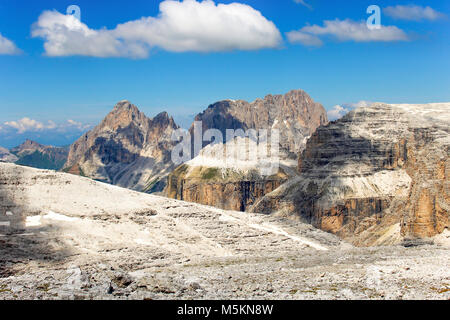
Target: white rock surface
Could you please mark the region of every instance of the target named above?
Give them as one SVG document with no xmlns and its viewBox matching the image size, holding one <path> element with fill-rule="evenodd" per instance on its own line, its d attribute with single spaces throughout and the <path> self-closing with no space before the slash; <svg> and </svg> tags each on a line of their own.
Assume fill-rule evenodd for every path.
<svg viewBox="0 0 450 320">
<path fill-rule="evenodd" d="M 0 147 L 0 162 L 10 162 L 12 163 L 18 160 L 18 159 L 15 155 L 10 153 L 6 148 Z"/>
<path fill-rule="evenodd" d="M 417 299 L 424 298 L 449 299 L 449 272 L 450 255 L 447 247 L 435 245 L 418 247 L 354 248 L 335 237 L 302 223 L 269 216 L 227 211 L 135 192 L 72 175 L 22 167 L 10 164 L 0 164 L 0 190 L 1 202 L 0 221 L 11 222 L 11 227 L 0 227 L 0 299 L 212 299 L 321 299 L 394 298 Z M 383 276 L 367 284 L 368 279 L 372 279 L 374 266 L 383 272 Z M 5 216 L 6 211 L 14 212 L 14 216 Z"/>
</svg>

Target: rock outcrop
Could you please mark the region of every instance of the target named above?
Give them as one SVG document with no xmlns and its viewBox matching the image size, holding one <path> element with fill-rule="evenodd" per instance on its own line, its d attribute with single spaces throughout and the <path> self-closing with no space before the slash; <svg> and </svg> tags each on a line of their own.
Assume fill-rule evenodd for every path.
<svg viewBox="0 0 450 320">
<path fill-rule="evenodd" d="M 14 155 L 9 152 L 6 148 L 0 147 L 0 162 L 14 162 L 18 160 L 18 158 Z"/>
<path fill-rule="evenodd" d="M 69 149 L 68 147 L 59 147 L 49 146 L 43 145 L 31 140 L 26 140 L 24 143 L 17 147 L 11 149 L 11 153 L 13 153 L 18 159 L 14 162 L 17 164 L 31 167 L 43 169 L 60 170 L 64 165 L 67 160 Z"/>
<path fill-rule="evenodd" d="M 173 131 L 178 128 L 173 119 L 165 112 L 161 113 L 152 119 L 147 117 L 128 101 L 120 101 L 99 125 L 76 141 L 70 148 L 68 159 L 65 165 L 65 171 L 81 175 L 104 182 L 144 192 L 159 192 L 165 187 L 167 174 L 172 171 L 173 167 L 171 160 L 171 151 L 174 145 L 171 139 Z"/>
<path fill-rule="evenodd" d="M 278 159 L 266 158 L 251 158 L 253 154 L 249 151 L 256 150 L 258 144 L 247 138 L 237 138 L 225 144 L 213 144 L 206 147 L 202 150 L 199 156 L 177 168 L 174 172 L 169 175 L 167 191 L 167 195 L 172 198 L 216 207 L 227 210 L 246 211 L 260 198 L 276 189 L 287 180 L 293 169 L 278 163 Z"/>
<path fill-rule="evenodd" d="M 195 121 L 202 121 L 203 132 L 209 129 L 217 129 L 221 131 L 225 142 L 226 142 L 226 129 L 241 129 L 245 130 L 252 129 L 265 129 L 269 130 L 277 128 L 280 132 L 281 149 L 292 159 L 297 159 L 298 152 L 304 149 L 307 138 L 321 125 L 325 125 L 328 121 L 326 112 L 321 104 L 314 102 L 310 96 L 302 90 L 293 90 L 284 95 L 268 95 L 263 99 L 258 99 L 251 103 L 241 100 L 229 100 L 221 101 L 211 105 L 203 112 L 195 117 Z M 194 128 L 192 126 L 189 132 L 193 133 Z M 205 146 L 209 142 L 204 142 Z"/>
<path fill-rule="evenodd" d="M 298 168 L 300 176 L 290 181 L 262 199 L 251 209 L 257 212 L 274 213 L 295 215 L 321 229 L 338 235 L 359 245 L 368 245 L 398 242 L 405 238 L 420 238 L 431 237 L 441 233 L 450 226 L 449 218 L 450 212 L 450 103 L 422 105 L 395 105 L 377 104 L 353 111 L 341 119 L 321 127 L 313 134 L 299 160 Z"/>
<path fill-rule="evenodd" d="M 295 168 L 299 150 L 303 150 L 307 139 L 319 126 L 327 123 L 327 116 L 323 106 L 314 102 L 303 90 L 294 90 L 284 95 L 269 95 L 262 99 L 258 99 L 251 103 L 241 100 L 227 100 L 215 103 L 196 117 L 194 121 L 201 121 L 203 133 L 209 129 L 215 129 L 221 131 L 223 138 L 223 143 L 214 142 L 214 146 L 208 146 L 209 141 L 204 141 L 203 146 L 205 147 L 197 157 L 178 168 L 170 175 L 167 193 L 169 197 L 218 207 L 224 209 L 247 211 L 262 197 L 276 189 L 291 177 L 296 176 Z M 267 143 L 270 147 L 272 142 L 271 129 L 279 130 L 280 149 L 276 155 L 271 153 L 270 148 L 262 152 L 269 158 L 260 157 L 262 153 L 250 154 L 248 146 L 252 144 L 255 148 L 263 145 L 254 137 L 239 137 L 230 141 L 227 136 L 227 129 L 256 130 L 256 136 L 261 129 L 267 130 Z M 270 170 L 270 166 L 275 166 L 274 171 L 267 173 L 261 173 L 262 168 Z M 191 137 L 195 134 L 194 123 L 190 129 Z"/>
</svg>

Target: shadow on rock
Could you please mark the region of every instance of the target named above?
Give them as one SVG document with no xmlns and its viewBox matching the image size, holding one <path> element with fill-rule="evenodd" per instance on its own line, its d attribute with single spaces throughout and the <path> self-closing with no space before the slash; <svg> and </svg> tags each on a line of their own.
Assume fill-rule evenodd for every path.
<svg viewBox="0 0 450 320">
<path fill-rule="evenodd" d="M 23 266 L 32 261 L 39 263 L 50 263 L 57 262 L 70 255 L 69 250 L 55 239 L 51 239 L 50 234 L 56 231 L 53 226 L 52 229 L 44 228 L 26 228 L 26 217 L 41 214 L 35 209 L 30 209 L 27 205 L 27 183 L 31 183 L 24 180 L 24 168 L 19 166 L 0 163 L 0 278 L 12 276 L 21 270 Z"/>
</svg>

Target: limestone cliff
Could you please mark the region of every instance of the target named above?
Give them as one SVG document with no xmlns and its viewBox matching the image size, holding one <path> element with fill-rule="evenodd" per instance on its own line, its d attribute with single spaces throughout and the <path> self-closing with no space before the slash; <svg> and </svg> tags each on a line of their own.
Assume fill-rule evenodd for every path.
<svg viewBox="0 0 450 320">
<path fill-rule="evenodd" d="M 68 159 L 65 165 L 65 171 L 76 174 L 83 175 L 104 182 L 140 191 L 151 192 L 160 191 L 164 188 L 167 175 L 173 168 L 170 155 L 174 144 L 171 140 L 172 132 L 178 128 L 173 119 L 165 112 L 158 115 L 152 119 L 148 118 L 133 105 L 127 101 L 120 101 L 98 126 L 84 135 L 71 146 Z"/>
<path fill-rule="evenodd" d="M 398 242 L 405 238 L 417 238 L 430 237 L 442 232 L 449 227 L 450 187 L 449 173 L 450 169 L 450 103 L 444 104 L 414 105 L 395 105 L 377 104 L 353 111 L 341 119 L 319 128 L 312 136 L 300 157 L 298 168 L 300 176 L 290 181 L 262 199 L 253 207 L 251 211 L 295 215 L 319 228 L 339 235 L 360 245 L 368 245 Z"/>
<path fill-rule="evenodd" d="M 172 198 L 192 202 L 213 206 L 223 209 L 241 211 L 245 211 L 253 205 L 260 198 L 276 189 L 288 179 L 288 174 L 292 172 L 290 168 L 282 164 L 275 164 L 276 160 L 269 157 L 265 159 L 251 158 L 253 154 L 248 152 L 253 148 L 257 147 L 256 143 L 247 138 L 237 138 L 225 144 L 213 144 L 206 147 L 202 150 L 199 156 L 177 168 L 169 177 L 167 195 Z"/>
</svg>

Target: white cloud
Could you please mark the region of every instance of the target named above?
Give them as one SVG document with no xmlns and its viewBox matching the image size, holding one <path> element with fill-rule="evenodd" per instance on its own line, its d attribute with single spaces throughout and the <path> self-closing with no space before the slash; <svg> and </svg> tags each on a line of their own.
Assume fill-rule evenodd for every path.
<svg viewBox="0 0 450 320">
<path fill-rule="evenodd" d="M 337 105 L 327 112 L 328 118 L 331 121 L 333 121 L 343 117 L 346 114 L 351 111 L 349 108 L 346 108 L 340 105 Z"/>
<path fill-rule="evenodd" d="M 73 120 L 69 119 L 68 121 L 67 119 L 67 124 L 59 127 L 62 129 L 70 128 L 74 128 L 80 130 L 78 131 L 83 131 L 87 130 L 92 127 L 92 126 L 88 124 L 84 124 L 80 122 L 77 122 Z"/>
<path fill-rule="evenodd" d="M 294 0 L 295 3 L 300 4 L 310 9 L 312 9 L 312 7 L 307 3 L 303 0 Z"/>
<path fill-rule="evenodd" d="M 363 101 L 361 101 L 354 103 L 347 103 L 342 105 L 346 108 L 353 109 L 365 107 L 371 106 L 374 103 L 370 101 L 361 100 Z"/>
<path fill-rule="evenodd" d="M 48 120 L 47 123 L 42 122 L 26 117 L 19 120 L 6 122 L 0 127 L 0 131 L 6 132 L 12 130 L 16 131 L 17 134 L 23 134 L 29 132 L 55 131 L 59 132 L 78 131 L 82 132 L 90 128 L 92 126 L 71 120 L 67 120 L 67 122 L 62 124 L 56 124 L 53 120 Z"/>
<path fill-rule="evenodd" d="M 332 109 L 327 112 L 328 118 L 331 121 L 333 121 L 341 118 L 351 111 L 361 107 L 367 107 L 373 104 L 372 102 L 366 101 L 360 101 L 356 103 L 348 103 L 334 106 Z"/>
<path fill-rule="evenodd" d="M 339 41 L 374 42 L 408 41 L 408 37 L 403 30 L 400 29 L 395 26 L 382 26 L 378 29 L 369 29 L 365 21 L 357 22 L 349 19 L 343 20 L 336 19 L 325 21 L 323 26 L 316 25 L 306 26 L 299 30 L 287 33 L 289 40 L 293 43 L 301 43 L 305 45 L 319 45 L 319 36 L 329 36 L 333 37 Z"/>
<path fill-rule="evenodd" d="M 24 133 L 28 131 L 41 131 L 45 129 L 53 129 L 57 126 L 54 122 L 50 121 L 49 120 L 47 124 L 25 117 L 25 118 L 15 121 L 6 122 L 5 121 L 4 126 L 15 129 L 20 133 Z"/>
<path fill-rule="evenodd" d="M 160 3 L 160 14 L 156 17 L 146 17 L 119 25 L 114 29 L 110 30 L 106 29 L 94 30 L 70 15 L 64 15 L 55 11 L 45 11 L 39 18 L 32 31 L 32 36 L 44 38 L 46 54 L 50 56 L 67 56 L 78 55 L 100 57 L 123 57 L 144 58 L 148 56 L 150 49 L 155 47 L 174 52 L 210 52 L 240 50 L 253 50 L 278 47 L 282 41 L 281 35 L 274 23 L 268 20 L 258 11 L 247 5 L 236 3 L 216 5 L 213 1 L 207 0 L 200 2 L 193 0 L 175 1 L 167 0 Z"/>
<path fill-rule="evenodd" d="M 306 33 L 299 31 L 293 31 L 286 33 L 288 39 L 290 43 L 297 44 L 302 44 L 306 46 L 319 47 L 323 45 L 323 41 L 318 37 L 314 35 Z"/>
<path fill-rule="evenodd" d="M 146 49 L 141 45 L 136 44 L 127 46 L 125 42 L 117 39 L 113 36 L 112 32 L 105 29 L 97 30 L 90 29 L 72 15 L 64 15 L 55 11 L 44 11 L 32 28 L 32 37 L 40 37 L 45 39 L 44 48 L 48 56 L 68 56 L 75 55 L 99 57 L 119 57 L 123 56 L 136 57 L 145 57 L 148 53 Z"/>
<path fill-rule="evenodd" d="M 6 38 L 0 33 L 0 55 L 13 55 L 20 54 L 21 52 L 21 50 L 17 48 L 17 46 L 10 40 Z"/>
<path fill-rule="evenodd" d="M 423 7 L 415 5 L 407 5 L 405 6 L 399 5 L 395 6 L 390 6 L 383 9 L 384 13 L 387 15 L 400 20 L 418 21 L 427 20 L 432 21 L 440 19 L 445 17 L 445 15 L 439 12 L 428 6 L 427 7 Z"/>
</svg>

